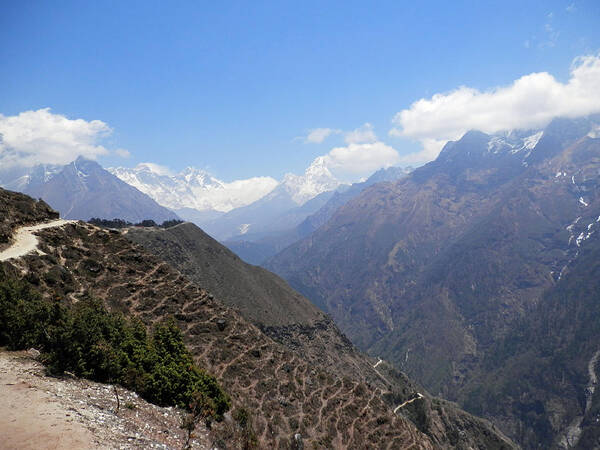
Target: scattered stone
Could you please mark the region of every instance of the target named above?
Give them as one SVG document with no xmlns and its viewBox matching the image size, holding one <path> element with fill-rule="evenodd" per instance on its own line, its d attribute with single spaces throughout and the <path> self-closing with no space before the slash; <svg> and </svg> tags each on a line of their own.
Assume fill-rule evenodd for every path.
<svg viewBox="0 0 600 450">
<path fill-rule="evenodd" d="M 304 448 L 301 434 L 300 433 L 296 433 L 294 436 L 294 440 L 292 444 L 292 448 L 295 450 L 303 450 Z"/>
<path fill-rule="evenodd" d="M 41 353 L 37 349 L 33 348 L 30 348 L 27 352 L 28 355 L 34 359 L 36 359 L 36 360 L 40 357 Z"/>
<path fill-rule="evenodd" d="M 222 319 L 218 319 L 216 323 L 217 323 L 217 328 L 218 326 L 219 331 L 224 331 L 224 330 L 226 327 L 226 320 Z"/>
</svg>

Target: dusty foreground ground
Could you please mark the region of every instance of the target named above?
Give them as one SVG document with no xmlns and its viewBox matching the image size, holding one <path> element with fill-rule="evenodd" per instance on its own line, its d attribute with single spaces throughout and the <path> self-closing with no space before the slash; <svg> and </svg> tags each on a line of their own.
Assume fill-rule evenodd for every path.
<svg viewBox="0 0 600 450">
<path fill-rule="evenodd" d="M 0 449 L 51 449 L 146 448 L 181 449 L 185 441 L 185 433 L 179 428 L 181 413 L 173 408 L 160 408 L 142 400 L 134 393 L 119 388 L 120 410 L 116 414 L 116 400 L 112 386 L 95 383 L 80 379 L 59 379 L 46 376 L 43 366 L 24 352 L 10 352 L 0 351 Z M 204 426 L 197 426 L 192 448 L 199 449 L 209 448 L 208 433 Z"/>
</svg>

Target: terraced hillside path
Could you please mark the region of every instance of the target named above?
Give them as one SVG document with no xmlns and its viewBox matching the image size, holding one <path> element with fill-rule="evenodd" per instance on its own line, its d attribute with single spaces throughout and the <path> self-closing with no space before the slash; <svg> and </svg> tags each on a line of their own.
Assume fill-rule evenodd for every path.
<svg viewBox="0 0 600 450">
<path fill-rule="evenodd" d="M 394 407 L 393 413 L 396 414 L 400 409 L 409 404 L 419 399 L 423 398 L 422 394 L 418 392 L 415 392 L 415 397 L 404 402 L 399 405 L 395 408 Z M 390 384 L 388 380 L 377 370 L 377 368 L 383 361 L 379 356 L 378 359 L 377 363 L 372 366 L 374 370 L 386 383 Z"/>
<path fill-rule="evenodd" d="M 11 259 L 19 258 L 31 252 L 36 251 L 39 243 L 37 236 L 33 233 L 44 229 L 64 226 L 65 224 L 77 222 L 74 220 L 58 219 L 53 221 L 30 226 L 26 226 L 18 228 L 15 234 L 13 243 L 6 249 L 0 252 L 0 261 L 5 261 Z"/>
</svg>

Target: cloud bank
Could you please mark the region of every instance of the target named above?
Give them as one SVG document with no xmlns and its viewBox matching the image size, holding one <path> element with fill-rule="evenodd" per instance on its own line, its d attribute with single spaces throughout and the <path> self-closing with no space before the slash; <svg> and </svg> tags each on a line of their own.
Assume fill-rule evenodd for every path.
<svg viewBox="0 0 600 450">
<path fill-rule="evenodd" d="M 400 161 L 400 157 L 397 151 L 390 146 L 378 140 L 372 125 L 368 123 L 366 123 L 355 130 L 344 133 L 344 140 L 347 145 L 333 148 L 327 154 L 322 156 L 324 165 L 336 176 L 346 181 L 355 181 L 360 178 L 368 176 L 380 168 L 393 166 Z"/>
<path fill-rule="evenodd" d="M 326 128 L 318 128 L 310 130 L 308 134 L 304 140 L 305 143 L 310 143 L 319 144 L 321 143 L 330 136 L 334 134 L 338 134 L 342 131 L 336 129 Z"/>
<path fill-rule="evenodd" d="M 95 159 L 99 156 L 108 154 L 111 152 L 100 144 L 101 140 L 112 133 L 112 129 L 105 123 L 99 120 L 88 121 L 81 119 L 70 119 L 62 115 L 52 113 L 49 107 L 33 111 L 26 111 L 14 116 L 5 116 L 0 113 L 0 163 L 3 167 L 18 166 L 31 166 L 42 163 L 53 164 L 66 164 L 81 156 L 91 159 Z M 129 156 L 127 150 L 119 149 L 114 152 L 120 156 Z"/>
<path fill-rule="evenodd" d="M 408 108 L 397 113 L 393 119 L 394 128 L 390 129 L 390 135 L 405 137 L 420 141 L 423 146 L 423 151 L 402 157 L 402 162 L 408 163 L 425 162 L 435 158 L 446 141 L 459 139 L 467 130 L 474 129 L 489 133 L 518 128 L 522 129 L 543 127 L 556 117 L 578 117 L 600 112 L 600 54 L 575 58 L 570 70 L 570 77 L 566 83 L 562 83 L 546 72 L 534 73 L 523 76 L 508 86 L 495 88 L 484 92 L 464 86 L 450 92 L 437 94 L 428 99 L 421 99 L 415 102 Z"/>
</svg>

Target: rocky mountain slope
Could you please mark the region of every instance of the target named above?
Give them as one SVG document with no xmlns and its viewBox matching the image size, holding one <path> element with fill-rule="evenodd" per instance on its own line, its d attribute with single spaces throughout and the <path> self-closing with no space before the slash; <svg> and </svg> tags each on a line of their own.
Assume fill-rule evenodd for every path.
<svg viewBox="0 0 600 450">
<path fill-rule="evenodd" d="M 546 291 L 537 305 L 513 326 L 510 333 L 494 344 L 481 363 L 485 370 L 479 370 L 473 379 L 463 385 L 458 394 L 461 402 L 474 412 L 485 412 L 486 416 L 495 418 L 498 423 L 530 448 L 587 449 L 596 448 L 600 445 L 600 427 L 599 418 L 600 398 L 597 388 L 598 372 L 600 321 L 600 241 L 598 224 L 596 229 L 579 249 L 580 253 L 570 265 L 554 288 Z"/>
<path fill-rule="evenodd" d="M 405 376 L 383 361 L 375 362 L 359 351 L 342 335 L 329 318 L 275 275 L 261 268 L 244 263 L 237 256 L 192 224 L 186 223 L 165 229 L 131 228 L 126 233 L 127 238 L 141 244 L 158 257 L 169 263 L 191 279 L 214 293 L 228 305 L 233 307 L 272 339 L 300 355 L 314 367 L 319 367 L 344 378 L 366 383 L 381 390 L 384 400 L 392 408 L 416 398 L 420 389 Z M 402 412 L 412 419 L 421 430 L 432 437 L 439 444 L 447 444 L 448 436 L 458 427 L 477 429 L 476 435 L 488 428 L 486 424 L 479 422 L 450 404 L 432 398 L 427 394 L 416 405 L 407 404 Z"/>
<path fill-rule="evenodd" d="M 501 368 L 487 364 L 495 344 L 514 335 L 522 320 L 557 287 L 594 232 L 592 221 L 599 217 L 598 192 L 600 168 L 600 141 L 590 134 L 597 118 L 553 121 L 546 129 L 492 136 L 470 131 L 460 141 L 447 143 L 437 160 L 395 183 L 375 185 L 344 206 L 315 233 L 273 258 L 266 266 L 282 275 L 292 285 L 332 315 L 337 324 L 361 348 L 384 356 L 430 389 L 484 414 L 476 405 L 488 404 L 471 383 Z M 516 412 L 503 411 L 489 416 L 525 445 L 535 447 L 535 442 L 550 442 L 562 432 L 569 413 L 548 429 L 535 428 Z M 576 392 L 584 392 L 588 377 L 587 366 L 579 365 L 578 385 L 571 385 Z M 487 401 L 504 402 L 499 391 Z"/>
<path fill-rule="evenodd" d="M 295 435 L 300 434 L 305 447 L 364 448 L 437 448 L 510 448 L 511 444 L 487 424 L 449 405 L 413 391 L 398 392 L 392 407 L 388 403 L 391 392 L 355 378 L 345 377 L 321 367 L 309 358 L 274 341 L 240 315 L 178 272 L 118 232 L 100 229 L 88 224 L 74 223 L 39 231 L 41 255 L 32 254 L 3 263 L 3 269 L 14 277 L 23 276 L 46 296 L 68 303 L 89 296 L 99 298 L 111 309 L 139 317 L 147 324 L 172 314 L 176 318 L 199 365 L 215 375 L 230 394 L 235 409 L 246 408 L 252 413 L 251 421 L 259 443 L 262 447 L 285 448 L 299 443 Z M 374 369 L 384 378 L 390 375 L 385 363 L 377 362 Z"/>
<path fill-rule="evenodd" d="M 148 196 L 103 169 L 98 163 L 81 157 L 66 166 L 37 166 L 16 179 L 11 178 L 12 171 L 3 172 L 0 181 L 0 185 L 14 189 L 34 197 L 43 199 L 66 218 L 86 220 L 95 217 L 106 219 L 119 218 L 136 223 L 146 219 L 152 219 L 159 223 L 178 218 L 176 214 L 157 203 Z"/>
</svg>

